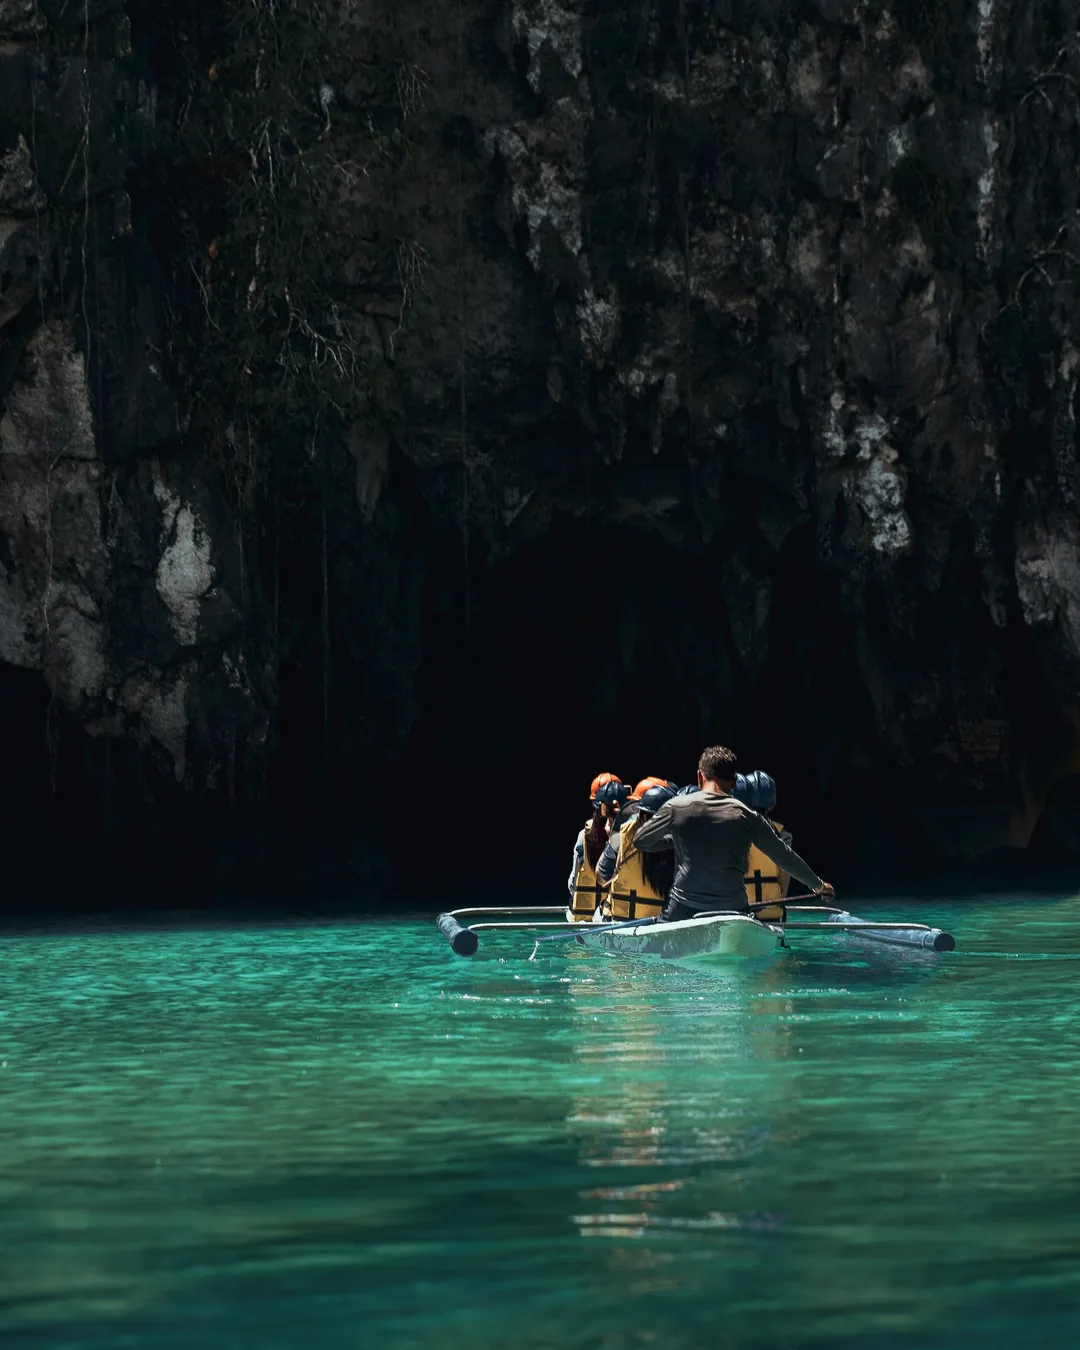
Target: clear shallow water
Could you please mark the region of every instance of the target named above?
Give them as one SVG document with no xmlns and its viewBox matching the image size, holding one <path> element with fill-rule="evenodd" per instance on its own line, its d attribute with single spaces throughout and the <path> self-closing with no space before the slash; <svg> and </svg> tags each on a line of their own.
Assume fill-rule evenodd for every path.
<svg viewBox="0 0 1080 1350">
<path fill-rule="evenodd" d="M 941 957 L 881 949 L 842 952 L 814 938 L 768 962 L 709 974 L 618 962 L 552 945 L 530 965 L 530 942 L 490 941 L 471 962 L 454 958 L 428 918 L 308 925 L 99 928 L 77 934 L 7 933 L 0 989 L 0 1345 L 55 1350 L 413 1346 L 446 1350 L 621 1350 L 639 1346 L 796 1348 L 1074 1346 L 1080 1338 L 1080 900 L 905 905 L 955 931 L 961 951 Z"/>
</svg>

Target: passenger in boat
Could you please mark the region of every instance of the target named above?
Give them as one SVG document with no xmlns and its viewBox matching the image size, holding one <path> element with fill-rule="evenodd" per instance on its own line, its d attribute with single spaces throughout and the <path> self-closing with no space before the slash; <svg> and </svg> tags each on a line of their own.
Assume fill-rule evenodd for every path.
<svg viewBox="0 0 1080 1350">
<path fill-rule="evenodd" d="M 646 793 L 655 787 L 670 787 L 674 793 L 675 785 L 664 779 L 656 777 L 648 777 L 638 783 L 613 821 L 609 830 L 609 841 L 597 867 L 597 878 L 601 885 L 609 884 L 614 874 L 618 858 L 619 840 L 622 829 L 637 817 L 640 803 Z"/>
<path fill-rule="evenodd" d="M 655 776 L 651 776 L 640 781 L 635 787 L 629 800 L 634 803 L 639 803 L 650 789 L 654 787 L 663 787 L 670 788 L 673 796 L 677 791 L 677 786 L 672 781 Z"/>
<path fill-rule="evenodd" d="M 616 866 L 603 906 L 604 917 L 614 920 L 626 920 L 659 916 L 667 897 L 675 872 L 674 852 L 670 849 L 641 854 L 634 846 L 634 838 L 643 823 L 651 818 L 676 794 L 673 785 L 665 784 L 651 787 L 643 793 L 635 815 L 619 833 Z"/>
<path fill-rule="evenodd" d="M 607 835 L 610 843 L 611 837 L 616 837 L 623 824 L 633 816 L 637 808 L 637 803 L 628 785 L 620 783 L 610 783 L 601 788 L 597 798 L 605 811 Z"/>
<path fill-rule="evenodd" d="M 598 904 L 602 889 L 597 881 L 596 867 L 607 844 L 613 802 L 627 800 L 631 790 L 614 775 L 605 773 L 596 776 L 590 786 L 590 800 L 593 811 L 576 840 L 568 885 L 571 911 L 575 920 L 590 921 Z"/>
<path fill-rule="evenodd" d="M 745 867 L 751 844 L 757 847 L 765 856 L 820 895 L 832 896 L 833 888 L 819 877 L 776 833 L 767 820 L 733 796 L 737 771 L 736 757 L 728 747 L 714 746 L 702 751 L 697 776 L 700 792 L 671 798 L 653 817 L 640 825 L 633 840 L 636 850 L 649 853 L 674 847 L 676 873 L 662 917 L 668 921 L 689 918 L 702 911 L 746 910 Z"/>
<path fill-rule="evenodd" d="M 746 861 L 744 882 L 748 904 L 761 905 L 771 901 L 782 901 L 787 894 L 790 881 L 789 874 L 752 843 Z M 792 837 L 779 822 L 769 819 L 776 802 L 776 785 L 774 779 L 763 771 L 757 770 L 745 775 L 737 773 L 733 794 L 741 802 L 764 817 L 779 837 L 791 848 Z M 783 916 L 783 909 L 778 905 L 774 908 L 756 911 L 763 921 L 780 920 Z"/>
</svg>

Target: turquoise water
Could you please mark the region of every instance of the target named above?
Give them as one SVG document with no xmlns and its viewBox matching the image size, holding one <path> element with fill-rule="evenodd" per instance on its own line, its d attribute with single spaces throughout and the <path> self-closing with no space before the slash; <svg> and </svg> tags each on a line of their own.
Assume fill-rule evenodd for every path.
<svg viewBox="0 0 1080 1350">
<path fill-rule="evenodd" d="M 874 907 L 877 916 L 934 917 L 959 937 L 954 955 L 838 950 L 813 937 L 770 961 L 709 974 L 620 962 L 551 945 L 535 964 L 510 938 L 488 943 L 471 962 L 454 958 L 428 917 L 325 924 L 98 927 L 80 933 L 7 932 L 0 990 L 0 1345 L 48 1350 L 399 1347 L 482 1350 L 628 1350 L 638 1346 L 799 1348 L 1072 1346 L 1080 1342 L 1080 899 Z"/>
</svg>

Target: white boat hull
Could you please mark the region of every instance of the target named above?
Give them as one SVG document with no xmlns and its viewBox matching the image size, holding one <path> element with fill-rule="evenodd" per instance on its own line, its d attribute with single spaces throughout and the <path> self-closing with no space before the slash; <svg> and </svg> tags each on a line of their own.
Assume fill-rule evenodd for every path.
<svg viewBox="0 0 1080 1350">
<path fill-rule="evenodd" d="M 777 950 L 782 944 L 781 930 L 744 915 L 732 914 L 701 917 L 669 923 L 646 922 L 631 927 L 611 927 L 593 924 L 581 924 L 578 939 L 586 948 L 615 957 L 645 957 L 672 961 L 697 962 L 723 958 L 761 957 Z"/>
<path fill-rule="evenodd" d="M 478 947 L 480 933 L 526 932 L 532 934 L 555 928 L 558 934 L 536 937 L 532 960 L 543 942 L 576 942 L 609 956 L 627 956 L 693 963 L 725 958 L 764 957 L 785 946 L 785 933 L 814 934 L 859 945 L 878 942 L 936 952 L 952 952 L 956 944 L 951 933 L 917 923 L 864 920 L 830 907 L 790 905 L 783 926 L 759 921 L 750 915 L 734 912 L 714 913 L 672 923 L 654 921 L 575 923 L 570 912 L 557 905 L 469 908 L 438 914 L 436 924 L 457 956 L 472 956 Z M 823 914 L 825 919 L 806 923 L 802 915 Z M 460 923 L 459 919 L 473 920 L 484 915 L 487 921 Z M 560 921 L 546 917 L 560 915 Z"/>
</svg>

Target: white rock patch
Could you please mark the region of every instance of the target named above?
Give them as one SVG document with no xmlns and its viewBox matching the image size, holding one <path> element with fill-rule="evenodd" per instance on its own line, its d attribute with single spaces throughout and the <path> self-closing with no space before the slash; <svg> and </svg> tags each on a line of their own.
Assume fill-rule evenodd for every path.
<svg viewBox="0 0 1080 1350">
<path fill-rule="evenodd" d="M 891 465 L 896 451 L 888 450 L 872 462 L 855 484 L 855 497 L 867 519 L 871 531 L 870 542 L 875 551 L 885 555 L 895 555 L 906 549 L 911 539 L 911 527 L 903 507 L 905 483 L 902 477 Z"/>
<path fill-rule="evenodd" d="M 1076 539 L 1064 533 L 1058 534 L 1042 528 L 1026 547 L 1021 546 L 1015 564 L 1015 574 L 1019 598 L 1026 623 L 1033 626 L 1060 623 L 1073 650 L 1080 650 L 1080 558 Z"/>
<path fill-rule="evenodd" d="M 586 288 L 581 301 L 576 308 L 579 332 L 583 348 L 594 365 L 603 365 L 613 349 L 618 335 L 620 315 L 617 306 L 610 301 L 596 295 L 590 288 Z"/>
<path fill-rule="evenodd" d="M 541 167 L 539 184 L 535 195 L 527 195 L 524 188 L 515 185 L 512 196 L 515 211 L 526 219 L 531 234 L 527 252 L 531 263 L 538 268 L 540 261 L 540 246 L 539 231 L 545 222 L 552 227 L 572 256 L 577 257 L 582 251 L 582 236 L 580 198 L 578 192 L 560 180 L 556 166 L 546 161 Z"/>
<path fill-rule="evenodd" d="M 861 511 L 869 530 L 869 543 L 875 551 L 887 557 L 904 552 L 912 540 L 911 524 L 904 508 L 906 478 L 902 469 L 897 467 L 898 453 L 888 442 L 889 425 L 880 414 L 861 412 L 845 428 L 844 417 L 846 402 L 844 391 L 838 388 L 832 395 L 824 415 L 821 436 L 830 458 L 843 460 L 854 454 L 855 463 L 845 490 Z"/>
<path fill-rule="evenodd" d="M 887 165 L 891 170 L 911 153 L 913 142 L 913 132 L 910 122 L 889 131 L 886 144 Z"/>
<path fill-rule="evenodd" d="M 513 29 L 516 40 L 526 42 L 530 54 L 529 82 L 535 90 L 539 87 L 540 75 L 536 57 L 546 43 L 565 70 L 576 79 L 583 69 L 581 18 L 580 13 L 570 5 L 561 3 L 557 0 L 520 0 L 513 7 Z"/>
<path fill-rule="evenodd" d="M 985 81 L 993 49 L 993 32 L 996 14 L 996 0 L 977 0 L 977 22 L 976 33 L 980 75 Z"/>
<path fill-rule="evenodd" d="M 872 414 L 860 419 L 855 428 L 854 439 L 857 446 L 857 459 L 864 461 L 869 461 L 888 436 L 888 427 L 885 421 L 880 415 Z"/>
<path fill-rule="evenodd" d="M 196 644 L 201 603 L 213 584 L 216 571 L 210 561 L 211 540 L 190 506 L 182 502 L 163 480 L 159 464 L 155 464 L 153 474 L 154 493 L 163 510 L 163 537 L 169 541 L 161 554 L 156 575 L 157 590 L 168 610 L 175 635 L 180 645 L 189 646 Z"/>
<path fill-rule="evenodd" d="M 997 175 L 997 158 L 999 147 L 997 128 L 992 118 L 987 116 L 983 123 L 982 134 L 986 157 L 986 165 L 979 177 L 977 187 L 978 196 L 977 219 L 980 254 L 985 257 L 991 240 Z"/>
</svg>

